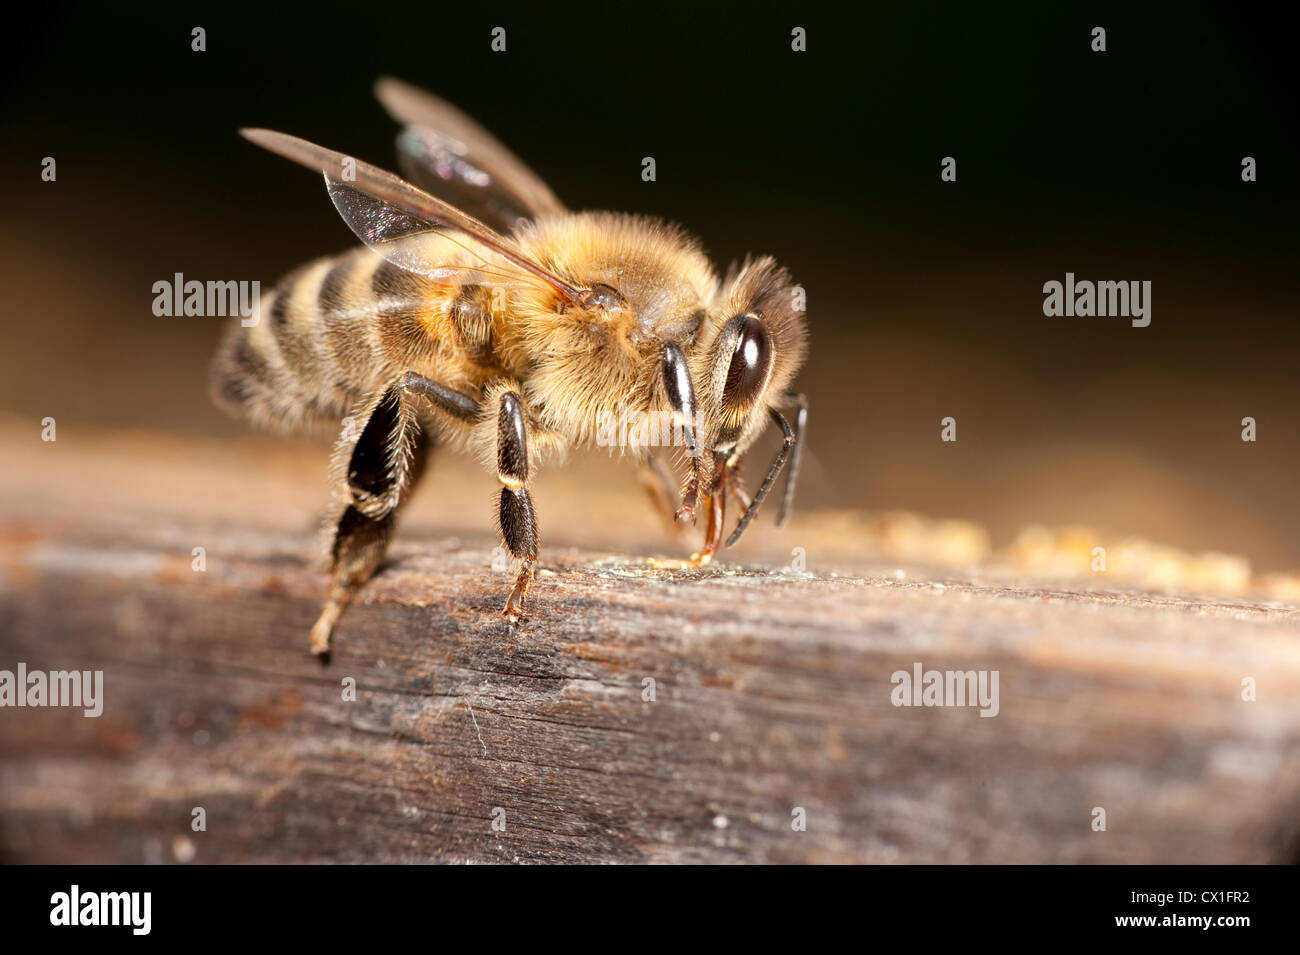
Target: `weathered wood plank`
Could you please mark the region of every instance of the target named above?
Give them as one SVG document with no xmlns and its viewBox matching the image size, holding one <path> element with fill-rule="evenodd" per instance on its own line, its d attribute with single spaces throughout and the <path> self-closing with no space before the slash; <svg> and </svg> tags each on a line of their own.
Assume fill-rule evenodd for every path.
<svg viewBox="0 0 1300 955">
<path fill-rule="evenodd" d="M 697 861 L 1264 862 L 1293 858 L 1300 815 L 1300 613 L 1289 604 L 1023 584 L 994 570 L 897 569 L 868 553 L 807 573 L 728 564 L 700 573 L 652 573 L 638 556 L 569 547 L 560 528 L 549 537 L 531 617 L 513 629 L 496 615 L 510 577 L 490 569 L 491 536 L 458 526 L 459 539 L 439 535 L 417 514 L 393 550 L 392 563 L 343 618 L 332 663 L 324 669 L 306 654 L 306 635 L 323 589 L 309 525 L 316 471 L 284 467 L 258 499 L 245 470 L 262 466 L 197 442 L 177 458 L 140 444 L 123 469 L 170 475 L 153 502 L 130 487 L 105 488 L 72 449 L 41 474 L 7 474 L 0 498 L 0 668 L 103 669 L 106 705 L 98 720 L 66 709 L 0 709 L 0 856 L 7 861 L 75 862 L 142 861 Z M 924 668 L 998 670 L 1000 711 L 892 706 L 892 672 Z M 784 553 L 792 540 L 823 554 L 816 516 L 766 554 Z M 648 523 L 630 525 L 639 546 L 664 552 Z M 191 809 L 206 809 L 207 831 L 190 831 Z M 191 571 L 191 548 L 202 543 L 207 571 Z M 1240 699 L 1245 676 L 1258 680 L 1259 700 Z M 1107 809 L 1107 832 L 1090 829 L 1096 806 Z M 806 809 L 807 831 L 791 828 L 794 808 Z M 343 678 L 356 680 L 356 702 L 343 700 Z M 496 808 L 504 810 L 505 831 L 492 830 Z M 302 510 L 279 506 L 298 494 Z M 112 505 L 84 511 L 86 498 Z"/>
</svg>

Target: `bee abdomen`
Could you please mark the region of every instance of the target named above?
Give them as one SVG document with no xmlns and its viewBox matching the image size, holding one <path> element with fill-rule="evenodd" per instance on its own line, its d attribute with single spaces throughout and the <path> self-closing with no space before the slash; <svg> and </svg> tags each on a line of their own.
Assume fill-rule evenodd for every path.
<svg viewBox="0 0 1300 955">
<path fill-rule="evenodd" d="M 345 413 L 348 401 L 331 390 L 323 390 L 292 366 L 278 347 L 270 327 L 270 315 L 285 304 L 278 288 L 263 305 L 256 324 L 246 328 L 238 323 L 230 329 L 217 354 L 213 367 L 212 396 L 216 404 L 235 416 L 271 430 L 310 430 L 338 423 Z"/>
<path fill-rule="evenodd" d="M 453 330 L 444 326 L 440 304 L 451 290 L 422 275 L 409 272 L 364 249 L 312 263 L 285 277 L 262 307 L 261 320 L 251 328 L 235 328 L 218 358 L 214 395 L 218 403 L 253 421 L 294 427 L 333 418 L 335 424 L 361 401 L 407 370 L 422 368 L 444 352 Z"/>
<path fill-rule="evenodd" d="M 214 364 L 213 396 L 216 403 L 237 416 L 258 425 L 278 430 L 308 430 L 323 426 L 336 426 L 365 391 L 365 383 L 348 381 L 335 362 L 324 333 L 324 324 L 319 313 L 318 301 L 322 280 L 339 260 L 325 259 L 305 266 L 289 274 L 263 302 L 252 326 L 232 326 Z"/>
</svg>

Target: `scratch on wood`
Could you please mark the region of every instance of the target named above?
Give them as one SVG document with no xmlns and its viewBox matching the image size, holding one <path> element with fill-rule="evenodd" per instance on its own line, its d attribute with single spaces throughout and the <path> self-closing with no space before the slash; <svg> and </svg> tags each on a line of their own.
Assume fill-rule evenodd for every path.
<svg viewBox="0 0 1300 955">
<path fill-rule="evenodd" d="M 483 752 L 484 757 L 488 757 L 488 750 L 476 720 L 472 706 L 467 699 L 465 705 L 469 711 L 472 722 Z"/>
</svg>

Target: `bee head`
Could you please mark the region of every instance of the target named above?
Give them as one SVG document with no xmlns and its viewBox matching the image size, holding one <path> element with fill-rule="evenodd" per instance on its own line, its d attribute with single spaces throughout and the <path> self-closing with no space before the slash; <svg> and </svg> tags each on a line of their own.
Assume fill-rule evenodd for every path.
<svg viewBox="0 0 1300 955">
<path fill-rule="evenodd" d="M 793 285 L 787 272 L 767 257 L 747 262 L 727 278 L 721 293 L 722 306 L 711 320 L 712 341 L 705 344 L 705 380 L 701 384 L 700 406 L 708 411 L 703 437 L 705 446 L 723 455 L 744 450 L 768 422 L 767 409 L 777 402 L 800 368 L 806 353 L 805 327 L 801 308 L 802 290 Z"/>
</svg>

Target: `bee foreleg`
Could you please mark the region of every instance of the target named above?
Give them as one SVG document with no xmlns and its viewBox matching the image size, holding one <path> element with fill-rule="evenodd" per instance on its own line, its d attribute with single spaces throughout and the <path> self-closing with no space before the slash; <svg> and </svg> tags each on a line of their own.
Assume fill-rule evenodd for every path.
<svg viewBox="0 0 1300 955">
<path fill-rule="evenodd" d="M 706 534 L 704 546 L 686 560 L 654 558 L 649 562 L 658 569 L 697 569 L 707 566 L 716 554 L 720 546 L 725 519 L 727 493 L 732 484 L 729 472 L 730 463 L 727 458 L 717 459 L 712 485 L 704 498 L 704 511 Z"/>
<path fill-rule="evenodd" d="M 535 515 L 528 491 L 529 463 L 527 448 L 527 433 L 522 399 L 517 392 L 508 391 L 500 395 L 497 428 L 497 472 L 502 486 L 498 516 L 500 529 L 507 550 L 522 563 L 514 585 L 502 614 L 514 623 L 523 614 L 527 589 L 532 582 L 538 551 L 538 537 Z"/>
<path fill-rule="evenodd" d="M 665 391 L 677 425 L 681 428 L 682 441 L 691 464 L 691 470 L 682 491 L 682 503 L 676 513 L 676 520 L 694 524 L 701 481 L 701 450 L 698 446 L 696 430 L 697 422 L 694 391 L 688 364 L 681 346 L 675 342 L 670 341 L 663 344 L 661 367 Z"/>
</svg>

